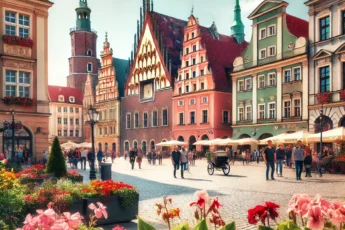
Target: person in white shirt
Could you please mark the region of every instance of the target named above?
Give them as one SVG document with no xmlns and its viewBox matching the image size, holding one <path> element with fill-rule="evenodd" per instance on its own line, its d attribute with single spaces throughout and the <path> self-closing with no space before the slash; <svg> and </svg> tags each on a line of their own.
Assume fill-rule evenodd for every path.
<svg viewBox="0 0 345 230">
<path fill-rule="evenodd" d="M 86 169 L 86 162 L 87 154 L 88 152 L 86 148 L 84 148 L 81 152 L 81 159 L 80 157 L 81 169 L 87 170 Z"/>
</svg>

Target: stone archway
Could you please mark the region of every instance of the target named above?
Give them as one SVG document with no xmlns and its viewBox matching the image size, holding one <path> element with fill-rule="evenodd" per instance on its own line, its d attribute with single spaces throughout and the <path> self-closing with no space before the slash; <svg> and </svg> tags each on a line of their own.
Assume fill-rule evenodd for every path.
<svg viewBox="0 0 345 230">
<path fill-rule="evenodd" d="M 188 145 L 188 150 L 190 150 L 194 148 L 193 144 L 196 142 L 196 137 L 192 135 L 192 136 L 189 137 L 189 143 L 188 141 L 189 147 Z"/>
<path fill-rule="evenodd" d="M 242 134 L 237 138 L 239 139 L 250 138 L 250 135 L 246 134 Z"/>
<path fill-rule="evenodd" d="M 15 149 L 20 148 L 29 150 L 28 151 L 28 155 L 32 158 L 33 152 L 33 139 L 32 141 L 33 136 L 32 133 L 27 127 L 23 126 L 22 128 L 14 131 L 14 147 Z M 2 144 L 4 153 L 8 152 L 9 154 L 12 150 L 12 130 L 8 129 L 3 131 L 3 142 Z"/>
<path fill-rule="evenodd" d="M 268 138 L 273 137 L 273 135 L 269 133 L 263 133 L 263 134 L 259 136 L 258 140 L 262 140 Z"/>
<path fill-rule="evenodd" d="M 184 137 L 182 136 L 178 136 L 177 141 L 185 142 L 184 141 Z"/>
<path fill-rule="evenodd" d="M 333 129 L 333 122 L 330 117 L 324 115 L 323 117 L 322 115 L 322 120 L 319 116 L 314 122 L 314 132 L 316 133 L 320 133 L 322 129 L 323 132 Z"/>
</svg>

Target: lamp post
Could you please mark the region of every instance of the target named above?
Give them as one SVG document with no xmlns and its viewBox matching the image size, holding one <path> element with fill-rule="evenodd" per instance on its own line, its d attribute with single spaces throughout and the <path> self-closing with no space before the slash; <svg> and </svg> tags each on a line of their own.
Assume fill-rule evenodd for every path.
<svg viewBox="0 0 345 230">
<path fill-rule="evenodd" d="M 15 146 L 15 124 L 16 126 L 15 121 L 15 117 L 14 119 L 15 111 L 13 110 L 12 109 L 10 113 L 12 117 L 11 131 L 12 137 L 12 147 L 11 160 L 11 164 L 15 164 L 16 163 L 15 148 L 14 150 Z"/>
<path fill-rule="evenodd" d="M 320 136 L 320 153 L 318 167 L 320 178 L 322 175 L 322 171 L 320 159 L 322 159 L 322 155 L 323 153 L 322 151 L 323 145 L 322 141 L 323 137 L 323 104 L 321 104 L 321 107 L 319 120 Z"/>
<path fill-rule="evenodd" d="M 92 104 L 88 110 L 88 123 L 90 124 L 91 128 L 91 135 L 92 149 L 93 159 L 90 160 L 90 174 L 89 176 L 90 180 L 94 180 L 96 179 L 95 162 L 96 153 L 95 155 L 94 137 L 94 126 L 99 120 L 99 114 L 96 110 L 96 109 L 92 107 Z"/>
</svg>

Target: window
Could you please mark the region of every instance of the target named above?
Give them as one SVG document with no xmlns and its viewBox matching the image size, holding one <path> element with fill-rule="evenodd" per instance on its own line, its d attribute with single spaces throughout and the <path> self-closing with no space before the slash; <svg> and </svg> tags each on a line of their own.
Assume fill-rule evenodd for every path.
<svg viewBox="0 0 345 230">
<path fill-rule="evenodd" d="M 163 117 L 162 124 L 163 126 L 167 126 L 168 124 L 168 110 L 167 109 L 163 109 L 162 112 L 162 119 Z"/>
<path fill-rule="evenodd" d="M 201 63 L 204 62 L 204 58 L 205 57 L 201 56 Z"/>
<path fill-rule="evenodd" d="M 202 97 L 202 103 L 207 103 L 208 101 L 208 97 Z"/>
<path fill-rule="evenodd" d="M 145 112 L 143 114 L 143 124 L 144 128 L 147 128 L 148 126 L 148 114 L 149 113 Z"/>
<path fill-rule="evenodd" d="M 157 111 L 153 111 L 152 114 L 152 127 L 157 127 L 158 125 L 158 112 Z"/>
<path fill-rule="evenodd" d="M 186 73 L 186 79 L 189 79 L 189 73 Z"/>
<path fill-rule="evenodd" d="M 67 130 L 64 130 L 64 135 L 66 138 L 67 134 Z"/>
<path fill-rule="evenodd" d="M 200 70 L 200 76 L 204 76 L 204 70 Z"/>
<path fill-rule="evenodd" d="M 229 111 L 223 111 L 223 122 L 224 124 L 228 124 L 229 122 Z"/>
<path fill-rule="evenodd" d="M 28 38 L 29 36 L 29 29 L 30 23 L 29 16 L 21 14 L 18 14 L 14 12 L 6 11 L 5 14 L 5 31 L 6 35 L 17 36 L 24 38 Z"/>
<path fill-rule="evenodd" d="M 291 115 L 291 101 L 284 101 L 284 116 L 285 118 L 289 118 Z"/>
<path fill-rule="evenodd" d="M 58 118 L 58 124 L 61 124 L 61 118 Z"/>
<path fill-rule="evenodd" d="M 330 68 L 329 66 L 325 66 L 325 67 L 320 68 L 320 92 L 329 92 L 330 90 Z"/>
<path fill-rule="evenodd" d="M 64 124 L 68 124 L 68 119 L 66 118 L 64 118 Z"/>
<path fill-rule="evenodd" d="M 76 125 L 77 125 L 81 124 L 79 123 L 79 119 L 76 119 L 75 121 Z"/>
<path fill-rule="evenodd" d="M 260 104 L 259 106 L 258 104 L 258 119 L 263 120 L 265 119 L 265 105 L 264 104 Z"/>
<path fill-rule="evenodd" d="M 74 135 L 74 130 L 70 130 L 70 137 L 73 137 Z"/>
<path fill-rule="evenodd" d="M 79 130 L 75 130 L 75 137 L 79 137 Z"/>
<path fill-rule="evenodd" d="M 61 130 L 58 130 L 58 136 L 61 136 Z"/>
<path fill-rule="evenodd" d="M 269 50 L 268 56 L 275 56 L 276 54 L 276 46 L 271 46 L 269 47 L 268 48 L 268 52 Z"/>
<path fill-rule="evenodd" d="M 179 113 L 179 125 L 183 125 L 184 123 L 184 114 L 183 113 Z"/>
<path fill-rule="evenodd" d="M 195 84 L 193 84 L 193 91 L 197 91 L 197 85 Z"/>
<path fill-rule="evenodd" d="M 135 119 L 134 124 L 134 128 L 139 128 L 139 115 L 140 114 L 136 113 L 133 115 L 135 116 L 134 119 Z"/>
<path fill-rule="evenodd" d="M 5 92 L 6 96 L 15 97 L 23 97 L 30 98 L 30 86 L 31 88 L 30 81 L 30 73 L 24 72 L 18 71 L 20 72 L 10 70 L 6 70 L 6 79 L 5 86 L 6 84 L 5 90 L 6 88 Z"/>
<path fill-rule="evenodd" d="M 275 103 L 271 103 L 267 104 L 269 105 L 269 119 L 275 119 L 276 115 L 274 114 L 276 114 Z"/>
<path fill-rule="evenodd" d="M 79 108 L 75 108 L 75 113 L 79 113 Z"/>
<path fill-rule="evenodd" d="M 208 123 L 208 110 L 203 110 L 202 113 L 202 123 Z"/>
<path fill-rule="evenodd" d="M 92 51 L 90 50 L 87 51 L 87 56 L 92 56 Z"/>
<path fill-rule="evenodd" d="M 58 107 L 57 110 L 58 113 L 61 113 L 61 107 Z"/>
<path fill-rule="evenodd" d="M 330 18 L 328 15 L 327 17 L 321 18 L 319 22 L 320 24 L 320 39 L 321 41 L 326 40 L 330 38 Z"/>
<path fill-rule="evenodd" d="M 284 82 L 287 83 L 291 81 L 291 70 L 285 70 L 284 73 Z"/>
<path fill-rule="evenodd" d="M 190 53 L 189 52 L 189 48 L 186 48 L 186 54 Z"/>
<path fill-rule="evenodd" d="M 189 86 L 187 84 L 186 89 L 186 91 L 184 92 L 188 93 L 189 91 Z"/>
<path fill-rule="evenodd" d="M 197 64 L 196 63 L 196 59 L 194 57 L 192 60 L 193 65 Z"/>
<path fill-rule="evenodd" d="M 60 95 L 59 97 L 58 95 L 58 101 L 60 102 L 64 102 L 64 96 Z"/>
<path fill-rule="evenodd" d="M 69 98 L 69 102 L 74 103 L 75 102 L 75 98 L 71 96 Z"/>
<path fill-rule="evenodd" d="M 184 105 L 184 101 L 183 100 L 179 100 L 178 102 L 178 106 L 183 106 Z"/>
<path fill-rule="evenodd" d="M 244 91 L 245 87 L 244 89 L 244 81 L 242 80 L 240 81 L 238 81 L 238 91 Z"/>
<path fill-rule="evenodd" d="M 74 108 L 72 107 L 70 107 L 70 113 L 73 113 L 74 112 Z"/>
<path fill-rule="evenodd" d="M 87 70 L 88 72 L 92 72 L 92 63 L 88 63 L 87 66 Z"/>
<path fill-rule="evenodd" d="M 260 59 L 262 59 L 266 58 L 266 49 L 262 49 L 261 51 L 260 49 Z"/>
<path fill-rule="evenodd" d="M 260 29 L 260 35 L 259 39 L 263 39 L 266 38 L 266 28 L 262 28 L 264 29 Z"/>
<path fill-rule="evenodd" d="M 295 99 L 294 102 L 294 116 L 296 117 L 300 117 L 301 115 L 301 100 L 299 99 Z"/>
<path fill-rule="evenodd" d="M 342 23 L 341 21 L 342 24 L 342 34 L 345 34 L 345 11 L 343 11 L 342 10 L 341 15 Z"/>
<path fill-rule="evenodd" d="M 178 89 L 179 94 L 182 94 L 182 88 L 180 86 Z"/>
<path fill-rule="evenodd" d="M 193 31 L 192 36 L 193 39 L 195 37 L 195 33 Z"/>
<path fill-rule="evenodd" d="M 195 104 L 195 99 L 190 99 L 190 105 L 195 105 L 196 103 Z"/>
<path fill-rule="evenodd" d="M 179 76 L 178 80 L 181 81 L 182 81 L 182 75 L 179 75 Z"/>
<path fill-rule="evenodd" d="M 102 128 L 99 128 L 99 135 L 102 135 Z"/>
<path fill-rule="evenodd" d="M 184 62 L 186 63 L 186 67 L 190 66 L 189 65 L 189 61 Z"/>
<path fill-rule="evenodd" d="M 131 114 L 126 114 L 126 129 L 130 129 L 131 127 Z"/>
<path fill-rule="evenodd" d="M 201 83 L 201 90 L 204 90 L 205 88 L 205 84 L 203 83 Z"/>
<path fill-rule="evenodd" d="M 67 107 L 63 107 L 63 112 L 66 113 L 67 113 Z"/>
<path fill-rule="evenodd" d="M 259 76 L 258 79 L 258 84 L 259 88 L 265 88 L 265 76 Z"/>
<path fill-rule="evenodd" d="M 295 68 L 293 69 L 294 73 L 294 80 L 297 81 L 301 80 L 301 68 L 299 67 L 300 68 Z"/>
<path fill-rule="evenodd" d="M 72 118 L 70 118 L 70 125 L 73 125 L 74 121 L 73 123 L 74 119 Z"/>
<path fill-rule="evenodd" d="M 271 86 L 275 86 L 276 84 L 276 77 L 275 73 L 272 73 L 268 74 L 268 85 Z"/>
<path fill-rule="evenodd" d="M 239 107 L 238 110 L 238 117 L 239 121 L 243 121 L 244 119 L 244 108 L 243 107 Z"/>
<path fill-rule="evenodd" d="M 106 126 L 104 129 L 104 135 L 107 135 L 108 134 L 108 130 Z"/>
<path fill-rule="evenodd" d="M 193 111 L 194 112 L 190 112 L 190 124 L 195 124 L 195 112 Z"/>
<path fill-rule="evenodd" d="M 196 45 L 193 45 L 193 52 L 196 52 Z"/>
<path fill-rule="evenodd" d="M 252 120 L 252 113 L 251 104 L 250 106 L 246 106 L 246 120 Z"/>
<path fill-rule="evenodd" d="M 252 88 L 251 79 L 246 79 L 245 82 L 245 90 L 251 90 Z"/>
<path fill-rule="evenodd" d="M 271 25 L 269 26 L 268 27 L 268 36 L 272 36 L 276 34 L 276 26 L 275 25 Z"/>
<path fill-rule="evenodd" d="M 192 73 L 192 77 L 195 78 L 196 76 L 196 71 L 193 71 Z"/>
</svg>

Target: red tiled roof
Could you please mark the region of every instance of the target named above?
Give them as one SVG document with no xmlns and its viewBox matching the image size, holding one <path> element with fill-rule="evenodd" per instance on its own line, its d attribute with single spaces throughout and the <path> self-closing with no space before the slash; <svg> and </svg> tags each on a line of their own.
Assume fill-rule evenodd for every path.
<svg viewBox="0 0 345 230">
<path fill-rule="evenodd" d="M 309 22 L 291 15 L 287 14 L 286 15 L 286 20 L 287 28 L 289 29 L 290 33 L 297 37 L 304 37 L 307 39 L 308 39 L 309 33 Z"/>
<path fill-rule="evenodd" d="M 69 97 L 72 96 L 75 98 L 75 102 L 72 104 L 83 104 L 83 96 L 82 92 L 77 89 L 68 87 L 56 86 L 48 86 L 48 90 L 50 98 L 52 102 L 59 102 L 58 98 L 60 94 L 64 96 L 64 103 L 70 103 L 69 101 Z"/>
</svg>

